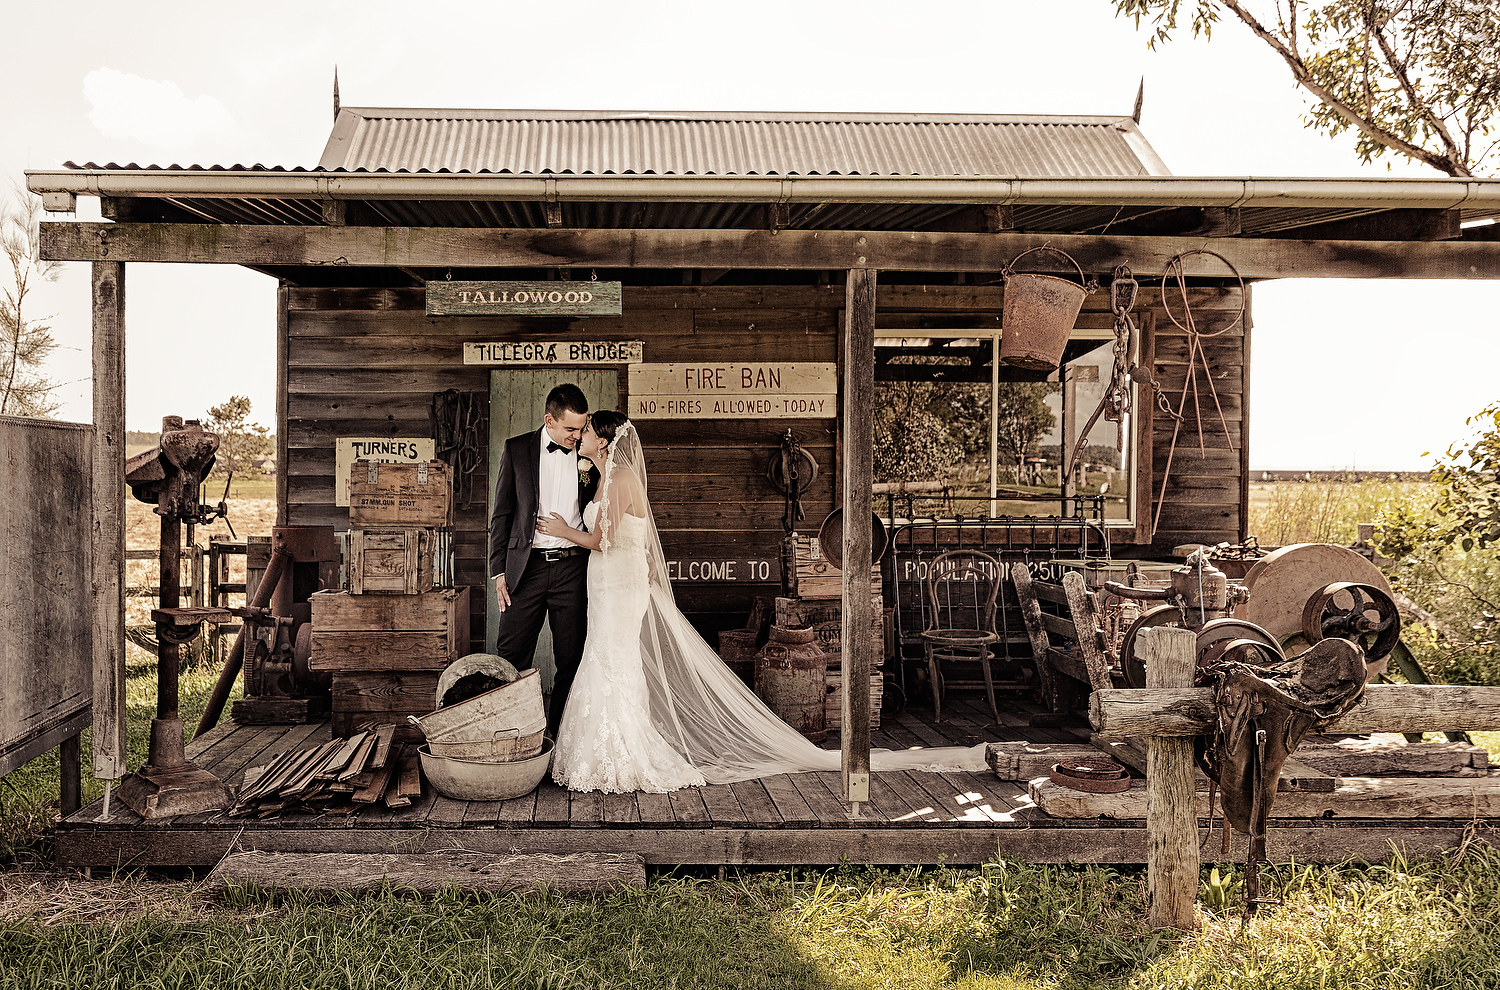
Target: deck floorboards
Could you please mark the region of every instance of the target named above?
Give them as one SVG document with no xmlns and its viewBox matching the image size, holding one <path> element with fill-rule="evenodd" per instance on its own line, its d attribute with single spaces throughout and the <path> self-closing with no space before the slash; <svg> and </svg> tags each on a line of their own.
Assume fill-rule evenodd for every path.
<svg viewBox="0 0 1500 990">
<path fill-rule="evenodd" d="M 973 864 L 1003 855 L 1043 862 L 1144 863 L 1146 844 L 1144 821 L 1053 818 L 1034 807 L 1024 781 L 1001 780 L 991 773 L 902 770 L 871 773 L 870 798 L 855 815 L 841 797 L 842 775 L 836 771 L 782 775 L 660 794 L 572 793 L 547 780 L 530 794 L 504 801 L 459 801 L 440 796 L 429 785 L 408 807 L 388 808 L 382 801 L 326 813 L 291 811 L 257 818 L 217 812 L 147 822 L 115 800 L 108 821 L 101 821 L 102 801 L 95 801 L 58 825 L 58 862 L 69 866 L 210 866 L 228 852 L 246 849 L 297 852 L 415 851 L 454 848 L 501 852 L 638 852 L 652 864 L 752 865 L 829 864 L 843 862 Z M 1088 743 L 1088 727 L 1079 716 L 1035 726 L 1036 706 L 1007 693 L 997 724 L 982 694 L 955 694 L 944 699 L 942 722 L 932 723 L 930 706 L 888 714 L 872 736 L 873 746 L 895 750 L 1022 740 L 1040 743 Z M 1270 855 L 1310 862 L 1386 858 L 1394 841 L 1414 855 L 1460 844 L 1466 821 L 1393 822 L 1345 819 L 1273 822 Z M 188 745 L 188 755 L 232 785 L 281 753 L 316 746 L 331 739 L 329 723 L 242 727 L 227 721 Z M 838 738 L 831 734 L 825 745 L 836 751 Z"/>
</svg>

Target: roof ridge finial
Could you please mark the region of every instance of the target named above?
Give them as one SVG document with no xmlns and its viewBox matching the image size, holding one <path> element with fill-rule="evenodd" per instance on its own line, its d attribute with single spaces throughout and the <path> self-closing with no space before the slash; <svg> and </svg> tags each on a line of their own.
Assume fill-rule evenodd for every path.
<svg viewBox="0 0 1500 990">
<path fill-rule="evenodd" d="M 1133 121 L 1138 125 L 1140 124 L 1143 104 L 1144 88 L 1144 75 L 1141 75 L 1132 115 Z"/>
<path fill-rule="evenodd" d="M 333 89 L 333 114 L 336 123 L 339 114 L 341 105 L 339 89 L 337 64 L 336 63 L 334 68 Z"/>
</svg>

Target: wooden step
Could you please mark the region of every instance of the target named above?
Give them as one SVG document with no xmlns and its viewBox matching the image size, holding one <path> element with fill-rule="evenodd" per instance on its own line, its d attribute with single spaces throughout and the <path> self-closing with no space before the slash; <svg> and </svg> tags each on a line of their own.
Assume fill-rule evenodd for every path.
<svg viewBox="0 0 1500 990">
<path fill-rule="evenodd" d="M 523 888 L 548 888 L 570 893 L 602 893 L 621 887 L 645 887 L 644 860 L 639 854 L 595 853 L 549 854 L 542 853 L 501 855 L 458 851 L 416 854 L 349 853 L 283 853 L 248 851 L 226 855 L 210 873 L 209 882 L 251 884 L 266 889 L 336 890 L 351 891 L 377 890 L 387 886 L 412 889 L 422 893 L 434 893 L 452 885 L 462 890 L 503 892 Z"/>
</svg>

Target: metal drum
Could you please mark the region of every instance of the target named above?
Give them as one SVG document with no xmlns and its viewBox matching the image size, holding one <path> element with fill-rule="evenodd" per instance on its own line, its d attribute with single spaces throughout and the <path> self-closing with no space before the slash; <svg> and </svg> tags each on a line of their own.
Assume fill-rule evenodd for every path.
<svg viewBox="0 0 1500 990">
<path fill-rule="evenodd" d="M 819 647 L 813 629 L 790 629 L 773 625 L 768 643 L 755 656 L 754 690 L 776 714 L 812 742 L 821 743 L 826 737 L 826 687 L 827 657 Z"/>
</svg>

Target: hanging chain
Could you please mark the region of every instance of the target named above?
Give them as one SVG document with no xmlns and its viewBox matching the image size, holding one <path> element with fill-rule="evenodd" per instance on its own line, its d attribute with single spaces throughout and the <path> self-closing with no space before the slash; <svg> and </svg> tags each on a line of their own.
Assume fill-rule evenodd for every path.
<svg viewBox="0 0 1500 990">
<path fill-rule="evenodd" d="M 1128 265 L 1122 264 L 1114 269 L 1110 286 L 1111 310 L 1114 315 L 1114 363 L 1110 384 L 1107 390 L 1104 418 L 1117 424 L 1117 450 L 1123 452 L 1125 447 L 1125 425 L 1132 403 L 1130 385 L 1131 362 L 1136 332 L 1130 312 L 1134 307 L 1138 291 L 1138 285 Z"/>
</svg>

